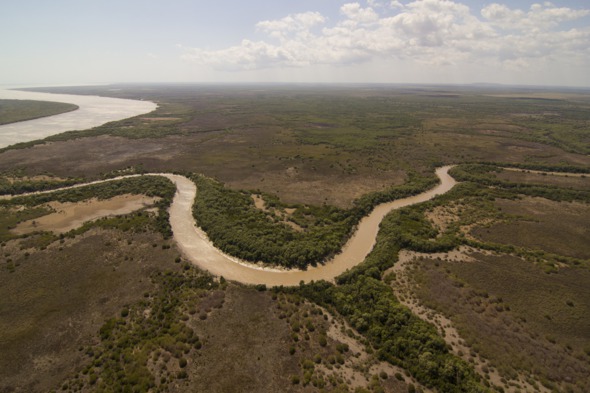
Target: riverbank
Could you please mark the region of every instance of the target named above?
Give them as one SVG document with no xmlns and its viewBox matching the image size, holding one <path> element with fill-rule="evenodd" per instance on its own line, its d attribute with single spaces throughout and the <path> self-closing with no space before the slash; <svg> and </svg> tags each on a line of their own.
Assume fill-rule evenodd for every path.
<svg viewBox="0 0 590 393">
<path fill-rule="evenodd" d="M 301 281 L 306 282 L 321 280 L 333 281 L 339 275 L 362 262 L 373 248 L 381 221 L 390 211 L 431 199 L 452 189 L 456 182 L 448 173 L 451 166 L 446 166 L 435 170 L 441 183 L 432 189 L 417 195 L 378 205 L 370 214 L 361 220 L 355 232 L 345 245 L 340 253 L 325 264 L 303 270 L 293 269 L 267 268 L 243 261 L 224 253 L 214 246 L 193 216 L 192 209 L 197 192 L 197 186 L 189 179 L 180 175 L 162 173 L 146 175 L 166 177 L 176 185 L 177 191 L 170 207 L 170 223 L 177 245 L 187 259 L 200 268 L 218 276 L 222 276 L 226 279 L 247 284 L 263 284 L 269 286 L 297 286 Z M 82 187 L 86 184 L 81 184 L 67 188 Z M 116 179 L 88 183 L 93 184 Z"/>
</svg>

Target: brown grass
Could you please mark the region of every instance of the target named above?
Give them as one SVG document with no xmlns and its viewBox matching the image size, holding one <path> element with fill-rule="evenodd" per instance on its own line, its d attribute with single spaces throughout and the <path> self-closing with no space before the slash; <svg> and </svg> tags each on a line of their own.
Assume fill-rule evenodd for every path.
<svg viewBox="0 0 590 393">
<path fill-rule="evenodd" d="M 181 385 L 172 391 L 181 392 L 205 391 L 210 392 L 234 392 L 251 391 L 264 392 L 291 391 L 290 375 L 298 370 L 296 358 L 290 357 L 288 353 L 289 332 L 287 326 L 272 313 L 273 303 L 268 293 L 230 285 L 226 291 L 225 300 L 222 308 L 212 311 L 206 319 L 193 322 L 195 330 L 204 343 L 199 355 L 190 362 L 187 371 L 191 385 Z M 207 308 L 207 301 L 200 306 Z"/>
<path fill-rule="evenodd" d="M 145 292 L 154 289 L 149 276 L 155 271 L 176 268 L 174 261 L 177 252 L 172 249 L 153 248 L 152 244 L 162 242 L 161 236 L 153 234 L 125 234 L 114 231 L 92 230 L 84 235 L 62 242 L 57 241 L 44 251 L 20 250 L 19 240 L 9 241 L 1 250 L 17 266 L 13 274 L 0 262 L 0 308 L 2 315 L 0 322 L 0 344 L 2 349 L 0 359 L 0 391 L 10 391 L 16 387 L 28 392 L 45 391 L 57 386 L 69 374 L 80 367 L 80 362 L 85 359 L 78 348 L 93 342 L 99 329 L 106 319 L 117 316 L 124 306 L 140 300 Z"/>
<path fill-rule="evenodd" d="M 552 253 L 584 259 L 590 258 L 589 226 L 590 220 L 590 205 L 581 203 L 555 202 L 541 198 L 527 198 L 519 200 L 498 200 L 494 203 L 505 213 L 521 217 L 514 222 L 497 223 L 489 227 L 477 227 L 471 231 L 472 235 L 484 241 L 521 246 L 533 249 L 537 249 Z"/>
<path fill-rule="evenodd" d="M 557 274 L 548 275 L 532 263 L 508 256 L 486 256 L 482 254 L 471 254 L 477 261 L 472 263 L 424 260 L 413 274 L 413 280 L 418 283 L 416 293 L 427 306 L 442 312 L 450 317 L 471 350 L 487 359 L 505 375 L 515 377 L 518 371 L 534 374 L 536 379 L 551 387 L 574 387 L 578 392 L 587 391 L 590 386 L 587 371 L 590 364 L 590 356 L 584 351 L 590 344 L 590 294 L 585 288 L 590 276 L 590 272 L 583 270 L 563 269 Z"/>
<path fill-rule="evenodd" d="M 527 171 L 507 171 L 505 170 L 495 176 L 502 180 L 519 183 L 528 184 L 533 184 L 550 185 L 568 188 L 582 189 L 585 190 L 590 189 L 590 175 L 585 175 L 584 177 L 572 175 L 544 175 Z"/>
</svg>

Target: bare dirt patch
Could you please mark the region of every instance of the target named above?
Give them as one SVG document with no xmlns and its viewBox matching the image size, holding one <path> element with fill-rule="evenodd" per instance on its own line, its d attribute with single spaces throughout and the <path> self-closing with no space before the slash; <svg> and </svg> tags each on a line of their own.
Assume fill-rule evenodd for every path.
<svg viewBox="0 0 590 393">
<path fill-rule="evenodd" d="M 142 195 L 132 195 L 128 194 L 118 196 L 105 200 L 99 200 L 95 198 L 77 203 L 69 203 L 52 202 L 47 205 L 56 212 L 35 219 L 26 221 L 19 223 L 13 231 L 19 234 L 23 234 L 38 231 L 51 231 L 57 233 L 64 233 L 79 227 L 85 222 L 109 216 L 122 215 L 151 206 L 159 199 Z"/>
<path fill-rule="evenodd" d="M 269 211 L 266 209 L 266 205 L 264 200 L 260 195 L 252 194 L 251 197 L 253 200 L 256 208 L 263 211 Z"/>
<path fill-rule="evenodd" d="M 298 209 L 292 208 L 288 208 L 279 210 L 272 208 L 272 211 L 266 207 L 266 203 L 262 196 L 257 194 L 252 194 L 251 197 L 253 200 L 256 208 L 265 212 L 271 212 L 284 224 L 289 226 L 295 230 L 295 231 L 302 232 L 304 229 L 300 226 L 294 222 L 289 220 L 289 217 Z"/>
<path fill-rule="evenodd" d="M 457 214 L 458 212 L 456 208 L 445 206 L 437 206 L 432 210 L 425 213 L 425 217 L 429 220 L 439 233 L 439 236 L 443 234 L 449 227 L 450 225 L 459 220 L 459 218 Z"/>
</svg>

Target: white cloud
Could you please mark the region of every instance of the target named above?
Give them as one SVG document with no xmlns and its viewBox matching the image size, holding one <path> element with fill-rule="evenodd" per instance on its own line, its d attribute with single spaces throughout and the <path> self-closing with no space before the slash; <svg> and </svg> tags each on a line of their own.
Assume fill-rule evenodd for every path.
<svg viewBox="0 0 590 393">
<path fill-rule="evenodd" d="M 483 8 L 481 11 L 482 16 L 493 22 L 500 24 L 505 23 L 512 25 L 521 20 L 524 14 L 522 10 L 511 10 L 508 6 L 501 4 L 493 3 Z"/>
<path fill-rule="evenodd" d="M 368 0 L 365 7 L 358 2 L 343 4 L 340 8 L 340 19 L 331 21 L 316 11 L 291 15 L 275 20 L 260 21 L 255 28 L 269 38 L 258 41 L 245 39 L 235 46 L 217 50 L 187 49 L 184 55 L 185 59 L 224 70 L 259 69 L 282 67 L 304 67 L 316 65 L 330 65 L 343 66 L 379 60 L 388 61 L 394 59 L 439 67 L 462 64 L 496 65 L 510 70 L 524 69 L 534 63 L 564 61 L 568 60 L 580 66 L 590 66 L 590 26 L 574 29 L 561 27 L 566 22 L 575 21 L 590 15 L 590 10 L 557 7 L 550 3 L 534 4 L 526 11 L 495 3 L 483 7 L 477 17 L 466 5 L 450 0 L 417 0 L 404 4 L 395 0 L 385 3 Z"/>
<path fill-rule="evenodd" d="M 549 2 L 545 2 L 543 5 L 536 3 L 531 6 L 529 11 L 525 12 L 519 9 L 511 9 L 505 5 L 494 3 L 484 7 L 481 11 L 481 15 L 488 20 L 491 25 L 503 29 L 509 29 L 527 31 L 538 31 L 556 28 L 560 23 L 575 20 L 590 15 L 590 10 L 576 10 L 564 7 L 558 8 Z"/>
<path fill-rule="evenodd" d="M 278 20 L 272 20 L 262 21 L 256 24 L 257 29 L 270 33 L 280 33 L 281 35 L 289 32 L 306 31 L 319 24 L 323 24 L 325 22 L 325 18 L 318 12 L 307 12 L 288 16 Z"/>
<path fill-rule="evenodd" d="M 396 0 L 392 0 L 390 3 L 390 7 L 395 9 L 397 8 L 402 9 L 400 8 L 404 8 L 404 6 L 400 1 Z"/>
<path fill-rule="evenodd" d="M 347 17 L 349 21 L 353 21 L 357 23 L 369 23 L 377 21 L 379 19 L 379 15 L 370 7 L 362 8 L 359 3 L 347 3 L 340 8 L 340 12 Z"/>
</svg>

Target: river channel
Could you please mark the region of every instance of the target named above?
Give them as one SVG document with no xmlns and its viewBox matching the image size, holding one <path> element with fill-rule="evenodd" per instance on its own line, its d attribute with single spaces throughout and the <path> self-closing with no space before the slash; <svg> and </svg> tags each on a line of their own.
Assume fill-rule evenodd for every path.
<svg viewBox="0 0 590 393">
<path fill-rule="evenodd" d="M 390 211 L 429 200 L 452 189 L 456 182 L 448 173 L 450 165 L 436 169 L 436 173 L 442 183 L 432 189 L 414 196 L 379 205 L 367 216 L 360 221 L 356 231 L 343 248 L 342 252 L 324 264 L 302 270 L 269 269 L 241 261 L 224 253 L 212 245 L 206 234 L 198 226 L 198 219 L 192 217 L 192 207 L 197 190 L 195 184 L 184 176 L 163 174 L 176 184 L 177 192 L 170 209 L 170 222 L 176 242 L 186 257 L 199 267 L 224 278 L 250 284 L 264 284 L 268 286 L 284 285 L 289 286 L 297 285 L 302 281 L 323 280 L 332 281 L 339 275 L 362 262 L 373 248 L 381 221 Z"/>
<path fill-rule="evenodd" d="M 0 99 L 11 99 L 49 101 L 68 103 L 77 105 L 79 109 L 62 114 L 31 120 L 8 124 L 0 126 L 0 149 L 21 142 L 28 142 L 71 130 L 83 130 L 99 126 L 108 122 L 115 121 L 148 113 L 156 109 L 157 105 L 153 102 L 105 97 L 62 94 L 55 94 L 13 90 L 0 90 Z"/>
<path fill-rule="evenodd" d="M 289 286 L 297 285 L 302 281 L 323 280 L 332 281 L 340 274 L 364 261 L 374 246 L 381 221 L 390 211 L 429 200 L 452 189 L 456 182 L 448 173 L 450 166 L 437 168 L 436 173 L 441 183 L 432 189 L 414 196 L 379 205 L 367 216 L 360 221 L 354 234 L 343 247 L 342 252 L 324 264 L 304 270 L 293 270 L 266 268 L 240 260 L 224 253 L 215 247 L 198 225 L 198 219 L 193 218 L 192 209 L 197 192 L 196 185 L 184 176 L 163 173 L 154 175 L 166 177 L 176 184 L 177 191 L 170 208 L 170 222 L 176 243 L 186 258 L 199 267 L 223 278 L 248 284 L 264 284 L 270 286 L 284 285 Z M 91 128 L 108 122 L 139 115 L 155 109 L 157 104 L 145 101 L 138 101 L 99 97 L 25 92 L 4 90 L 0 92 L 0 98 L 25 99 L 66 102 L 78 105 L 80 109 L 67 113 L 34 120 L 0 126 L 0 147 L 36 139 L 70 130 Z"/>
</svg>

